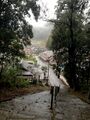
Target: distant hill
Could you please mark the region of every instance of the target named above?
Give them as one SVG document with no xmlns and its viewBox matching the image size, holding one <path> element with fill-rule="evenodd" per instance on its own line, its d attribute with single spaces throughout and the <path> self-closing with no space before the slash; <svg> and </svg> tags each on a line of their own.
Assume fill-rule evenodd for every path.
<svg viewBox="0 0 90 120">
<path fill-rule="evenodd" d="M 45 40 L 31 40 L 31 44 L 34 46 L 41 48 L 46 48 L 46 45 L 47 41 Z"/>
<path fill-rule="evenodd" d="M 51 24 L 46 24 L 46 26 L 40 27 L 33 27 L 33 30 L 34 36 L 33 40 L 47 40 L 50 34 L 53 27 L 53 25 Z"/>
</svg>

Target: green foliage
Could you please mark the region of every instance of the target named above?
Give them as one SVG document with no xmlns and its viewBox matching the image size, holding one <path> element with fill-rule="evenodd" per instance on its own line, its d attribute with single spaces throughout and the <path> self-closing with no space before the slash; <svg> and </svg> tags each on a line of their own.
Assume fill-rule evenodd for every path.
<svg viewBox="0 0 90 120">
<path fill-rule="evenodd" d="M 26 20 L 26 17 L 30 17 L 31 16 L 30 9 L 32 12 L 34 16 L 37 21 L 39 14 L 40 10 L 40 6 L 37 4 L 37 0 L 0 0 L 0 67 L 0 76 L 2 71 L 2 70 L 8 62 L 14 61 L 20 57 L 24 56 L 24 52 L 23 49 L 25 45 L 30 44 L 30 38 L 34 37 L 33 36 L 32 27 Z"/>
<path fill-rule="evenodd" d="M 46 46 L 48 49 L 52 49 L 52 36 L 49 36 L 48 40 L 47 41 Z"/>
<path fill-rule="evenodd" d="M 88 22 L 88 25 L 85 25 L 86 21 L 86 16 L 84 15 L 84 11 L 87 7 L 88 3 L 88 0 L 58 0 L 58 4 L 56 8 L 56 13 L 57 19 L 55 20 L 51 20 L 55 23 L 54 28 L 52 32 L 52 50 L 54 51 L 55 57 L 58 66 L 58 64 L 60 64 L 64 63 L 65 65 L 65 74 L 68 79 L 68 81 L 70 85 L 70 87 L 74 88 L 76 90 L 80 89 L 81 79 L 83 78 L 81 74 L 82 70 L 82 69 L 86 69 L 84 70 L 87 71 L 87 65 L 86 61 L 88 60 L 88 61 L 90 60 L 88 56 L 89 56 L 90 52 L 89 43 L 89 36 L 90 32 L 89 27 L 86 27 L 90 24 Z M 87 78 L 87 80 L 89 76 L 89 80 L 90 79 L 89 75 Z"/>
<path fill-rule="evenodd" d="M 4 88 L 3 87 L 8 88 L 12 87 L 11 88 L 15 87 L 19 88 L 20 87 L 28 87 L 29 83 L 29 81 L 22 77 L 19 77 L 18 75 L 21 71 L 17 66 L 13 67 L 12 66 L 8 66 L 3 70 L 2 75 L 2 79 L 0 81 L 0 87 Z"/>
<path fill-rule="evenodd" d="M 37 62 L 37 61 L 34 55 L 27 55 L 29 56 L 25 56 L 25 58 L 26 60 L 31 61 L 36 64 Z"/>
<path fill-rule="evenodd" d="M 2 78 L 1 76 L 2 79 L 0 81 L 0 86 L 5 87 L 14 87 L 16 83 L 17 78 L 17 74 L 19 70 L 17 69 L 19 68 L 15 67 L 13 68 L 12 66 L 8 66 L 5 68 L 4 69 L 2 73 Z"/>
<path fill-rule="evenodd" d="M 29 81 L 23 78 L 24 77 L 21 77 L 17 78 L 16 82 L 15 87 L 19 88 L 28 87 L 30 85 Z"/>
</svg>

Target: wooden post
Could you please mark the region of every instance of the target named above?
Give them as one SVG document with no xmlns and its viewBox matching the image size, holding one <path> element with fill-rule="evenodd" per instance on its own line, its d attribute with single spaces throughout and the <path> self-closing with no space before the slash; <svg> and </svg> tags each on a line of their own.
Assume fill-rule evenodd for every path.
<svg viewBox="0 0 90 120">
<path fill-rule="evenodd" d="M 51 86 L 51 105 L 50 109 L 53 109 L 53 100 L 54 88 L 55 87 Z"/>
<path fill-rule="evenodd" d="M 89 101 L 90 99 L 90 89 L 89 87 L 88 96 Z"/>
<path fill-rule="evenodd" d="M 59 92 L 60 87 L 58 86 L 56 86 L 55 89 L 55 102 L 56 100 L 57 95 Z"/>
</svg>

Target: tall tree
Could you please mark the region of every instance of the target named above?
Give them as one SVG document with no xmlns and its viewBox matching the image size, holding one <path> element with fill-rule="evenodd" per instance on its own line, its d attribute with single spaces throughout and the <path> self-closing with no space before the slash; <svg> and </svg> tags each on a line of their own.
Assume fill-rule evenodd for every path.
<svg viewBox="0 0 90 120">
<path fill-rule="evenodd" d="M 67 63 L 68 74 L 68 78 L 70 86 L 76 90 L 80 89 L 79 88 L 79 80 L 77 78 L 77 72 L 76 74 L 77 66 L 76 54 L 77 52 L 77 47 L 80 42 L 84 36 L 82 33 L 83 33 L 84 28 L 84 24 L 83 24 L 85 21 L 84 11 L 88 3 L 88 0 L 58 0 L 58 4 L 56 9 L 56 13 L 57 19 L 55 20 L 55 24 L 53 32 L 53 37 L 52 35 L 53 40 L 52 44 L 53 50 L 55 50 L 57 54 L 58 50 L 60 53 L 60 48 L 67 48 L 64 50 L 68 50 L 65 52 L 68 53 L 68 57 L 66 61 Z M 59 58 L 60 60 L 60 57 Z"/>
<path fill-rule="evenodd" d="M 30 44 L 30 38 L 34 37 L 33 36 L 32 27 L 29 23 L 26 22 L 26 16 L 30 17 L 31 15 L 31 10 L 34 15 L 36 20 L 37 20 L 40 12 L 40 7 L 37 3 L 37 0 L 0 0 L 0 73 L 1 73 L 3 66 L 6 62 L 7 61 L 11 62 L 9 61 L 12 59 L 14 60 L 15 58 L 23 55 L 24 54 L 23 49 L 24 46 L 28 44 Z"/>
</svg>

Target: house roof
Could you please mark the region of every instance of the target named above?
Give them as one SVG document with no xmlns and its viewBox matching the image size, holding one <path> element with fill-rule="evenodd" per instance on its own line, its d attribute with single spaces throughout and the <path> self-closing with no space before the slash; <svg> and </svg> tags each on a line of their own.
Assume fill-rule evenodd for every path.
<svg viewBox="0 0 90 120">
<path fill-rule="evenodd" d="M 21 75 L 26 76 L 33 76 L 33 75 L 30 71 L 26 71 L 21 73 L 23 74 Z"/>
</svg>

